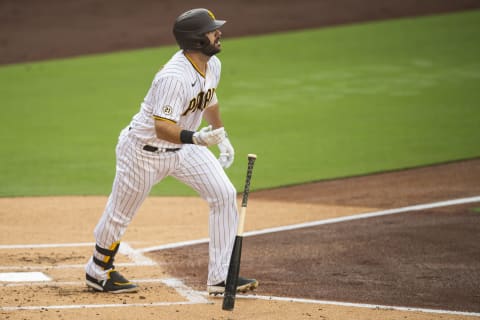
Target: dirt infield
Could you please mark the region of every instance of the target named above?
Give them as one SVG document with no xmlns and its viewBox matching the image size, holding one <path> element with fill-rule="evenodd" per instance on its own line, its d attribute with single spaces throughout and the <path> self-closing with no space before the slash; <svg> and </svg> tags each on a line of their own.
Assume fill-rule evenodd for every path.
<svg viewBox="0 0 480 320">
<path fill-rule="evenodd" d="M 262 285 L 257 291 L 258 295 L 277 296 L 397 306 L 404 306 L 480 312 L 480 264 L 478 260 L 480 249 L 477 239 L 480 232 L 480 214 L 472 210 L 480 203 L 418 211 L 391 216 L 358 220 L 330 225 L 325 225 L 245 238 L 244 242 L 243 273 L 261 280 Z M 187 283 L 199 290 L 203 289 L 207 263 L 208 244 L 158 252 L 155 257 L 157 261 L 168 261 L 168 271 L 176 277 L 184 279 L 192 278 Z"/>
<path fill-rule="evenodd" d="M 480 233 L 480 203 L 474 203 L 428 209 L 412 209 L 400 214 L 344 222 L 254 236 L 244 239 L 244 273 L 262 279 L 263 286 L 257 292 L 263 295 L 281 296 L 375 304 L 458 310 L 480 311 L 480 245 L 477 240 Z M 367 202 L 377 210 L 404 207 L 419 203 L 432 203 L 448 199 L 476 196 L 480 195 L 480 159 L 442 165 L 318 183 L 308 185 L 254 193 L 250 199 L 284 202 L 334 203 L 338 206 L 356 207 Z M 206 256 L 207 244 L 157 251 L 154 256 L 157 261 L 167 261 L 165 267 L 171 274 L 186 280 L 188 284 L 200 290 L 203 286 L 207 263 Z M 256 219 L 255 212 L 249 218 Z"/>
<path fill-rule="evenodd" d="M 480 201 L 432 208 L 413 208 L 396 214 L 360 219 L 361 214 L 455 199 L 480 197 L 480 158 L 433 166 L 254 192 L 250 198 L 246 230 L 250 232 L 326 220 L 332 222 L 299 229 L 254 235 L 245 239 L 241 273 L 259 278 L 260 284 L 256 297 L 239 297 L 234 312 L 221 312 L 221 299 L 205 297 L 206 245 L 202 242 L 207 236 L 207 205 L 197 198 L 148 198 L 124 237 L 117 263 L 118 268 L 142 287 L 138 294 L 105 295 L 92 293 L 85 287 L 83 267 L 92 250 L 92 230 L 106 202 L 106 197 L 50 197 L 0 198 L 0 275 L 11 272 L 40 272 L 52 279 L 45 282 L 26 282 L 0 281 L 0 319 L 7 319 L 277 319 L 471 319 L 480 317 L 480 245 L 478 241 L 480 212 Z M 209 1 L 115 1 L 5 0 L 0 2 L 0 64 L 14 63 L 154 46 L 173 43 L 171 24 L 178 13 L 188 8 L 205 6 L 229 21 L 224 30 L 225 37 L 282 31 L 364 21 L 480 8 L 480 2 L 473 0 L 382 1 L 372 0 L 367 4 L 352 0 Z M 199 240 L 201 244 L 165 248 L 168 244 Z M 335 220 L 344 217 L 351 217 L 343 222 Z"/>
<path fill-rule="evenodd" d="M 248 232 L 321 221 L 331 222 L 305 228 L 255 235 L 245 238 L 241 273 L 257 277 L 261 284 L 254 298 L 239 298 L 233 313 L 222 312 L 220 298 L 208 298 L 204 295 L 207 257 L 206 244 L 181 245 L 174 249 L 165 249 L 164 245 L 207 238 L 207 206 L 197 198 L 172 198 L 152 197 L 147 200 L 124 237 L 116 266 L 142 287 L 139 293 L 114 295 L 92 293 L 85 287 L 83 267 L 92 250 L 92 230 L 106 201 L 106 197 L 0 198 L 0 274 L 7 272 L 42 272 L 53 280 L 48 282 L 0 282 L 0 316 L 6 319 L 60 319 L 96 317 L 106 319 L 299 319 L 464 319 L 480 317 L 480 260 L 480 245 L 478 241 L 480 210 L 480 159 L 361 177 L 314 183 L 316 191 L 304 192 L 293 201 L 289 197 L 306 187 L 300 186 L 251 193 L 246 228 Z M 359 219 L 362 213 L 381 212 L 394 208 L 388 204 L 399 204 L 403 207 L 471 197 L 477 200 L 461 205 L 440 206 L 429 209 L 415 207 L 389 215 Z M 415 194 L 414 201 L 407 200 L 411 191 Z M 334 220 L 339 218 L 348 219 L 342 222 Z"/>
</svg>

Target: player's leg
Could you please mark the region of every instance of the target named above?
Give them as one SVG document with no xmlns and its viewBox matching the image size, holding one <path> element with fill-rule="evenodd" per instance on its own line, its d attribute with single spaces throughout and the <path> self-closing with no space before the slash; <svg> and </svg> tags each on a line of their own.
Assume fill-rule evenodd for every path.
<svg viewBox="0 0 480 320">
<path fill-rule="evenodd" d="M 226 278 L 237 227 L 238 219 L 235 188 L 213 154 L 205 147 L 192 146 L 186 145 L 180 152 L 180 168 L 171 175 L 190 186 L 200 194 L 200 196 L 208 202 L 210 210 L 209 221 L 209 231 L 210 241 L 209 246 L 208 285 L 214 285 L 223 282 Z"/>
<path fill-rule="evenodd" d="M 163 177 L 159 176 L 161 164 L 158 156 L 142 149 L 143 145 L 132 139 L 122 136 L 119 141 L 117 148 L 117 157 L 116 174 L 111 192 L 103 214 L 94 230 L 96 244 L 94 252 L 86 266 L 87 285 L 99 291 L 122 292 L 136 291 L 136 286 L 121 276 L 114 268 L 113 263 L 120 244 L 120 240 L 134 216 L 154 185 Z"/>
</svg>

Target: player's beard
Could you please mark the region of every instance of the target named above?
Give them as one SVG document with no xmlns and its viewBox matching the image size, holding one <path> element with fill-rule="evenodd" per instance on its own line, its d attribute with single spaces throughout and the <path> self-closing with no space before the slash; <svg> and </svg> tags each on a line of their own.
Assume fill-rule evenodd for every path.
<svg viewBox="0 0 480 320">
<path fill-rule="evenodd" d="M 218 43 L 219 39 L 216 39 L 215 43 L 214 44 L 210 43 L 202 48 L 202 53 L 210 57 L 220 52 L 221 51 L 221 47 L 215 44 Z"/>
</svg>

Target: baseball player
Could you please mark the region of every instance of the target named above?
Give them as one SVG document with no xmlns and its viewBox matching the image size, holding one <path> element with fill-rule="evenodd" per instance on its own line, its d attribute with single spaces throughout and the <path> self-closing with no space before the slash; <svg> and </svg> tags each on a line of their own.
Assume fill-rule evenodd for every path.
<svg viewBox="0 0 480 320">
<path fill-rule="evenodd" d="M 222 34 L 219 29 L 226 21 L 216 19 L 210 10 L 199 8 L 184 12 L 174 22 L 173 33 L 180 48 L 155 76 L 138 113 L 133 118 L 129 125 L 121 131 L 116 148 L 116 173 L 111 193 L 102 216 L 94 230 L 96 245 L 92 256 L 85 267 L 87 285 L 97 291 L 117 293 L 138 291 L 137 285 L 129 281 L 114 268 L 114 259 L 119 247 L 121 237 L 153 186 L 166 177 L 171 176 L 193 188 L 209 205 L 209 256 L 207 290 L 210 294 L 223 293 L 237 227 L 236 190 L 223 170 L 230 166 L 234 159 L 234 150 L 228 138 L 221 119 L 216 91 L 220 78 L 221 62 L 215 55 L 221 51 L 220 39 Z M 239 277 L 237 290 L 242 291 L 257 288 L 257 280 Z M 220 155 L 218 160 L 207 147 L 218 145 Z M 209 126 L 198 130 L 203 118 Z"/>
</svg>

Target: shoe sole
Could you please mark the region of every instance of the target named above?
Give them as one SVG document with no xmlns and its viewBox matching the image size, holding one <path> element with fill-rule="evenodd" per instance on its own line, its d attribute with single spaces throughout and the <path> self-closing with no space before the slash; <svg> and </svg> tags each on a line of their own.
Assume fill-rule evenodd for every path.
<svg viewBox="0 0 480 320">
<path fill-rule="evenodd" d="M 258 286 L 258 281 L 250 283 L 237 287 L 237 292 L 242 293 L 246 293 L 250 290 L 251 291 L 255 290 Z M 216 286 L 209 286 L 208 289 L 208 294 L 211 295 L 215 295 L 215 296 L 224 294 L 225 288 L 226 287 Z"/>
<path fill-rule="evenodd" d="M 107 290 L 109 291 L 104 290 L 101 286 L 95 283 L 88 280 L 86 280 L 86 285 L 94 290 L 98 292 L 103 292 L 116 294 L 119 293 L 125 293 L 136 292 L 138 291 L 138 287 L 128 288 L 124 289 L 112 290 Z"/>
</svg>

